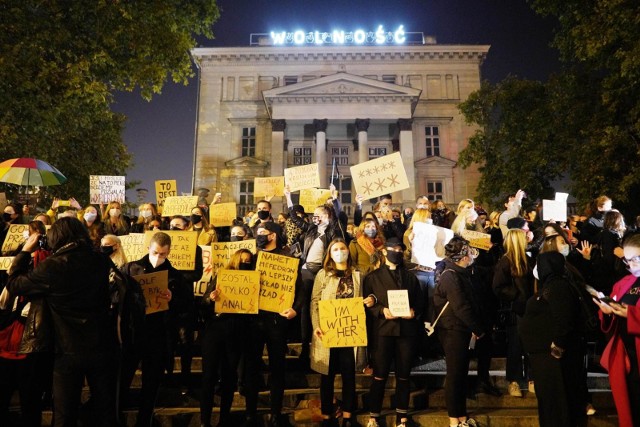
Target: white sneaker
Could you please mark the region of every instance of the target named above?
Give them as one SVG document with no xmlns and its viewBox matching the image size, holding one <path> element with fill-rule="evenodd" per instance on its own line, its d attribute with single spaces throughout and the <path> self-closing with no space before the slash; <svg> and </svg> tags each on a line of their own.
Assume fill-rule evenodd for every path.
<svg viewBox="0 0 640 427">
<path fill-rule="evenodd" d="M 586 415 L 588 416 L 592 416 L 596 414 L 596 410 L 592 404 L 590 403 L 588 403 L 586 407 Z"/>
<path fill-rule="evenodd" d="M 518 383 L 516 382 L 511 382 L 508 387 L 508 391 L 510 396 L 515 397 L 521 397 L 523 396 Z"/>
<path fill-rule="evenodd" d="M 370 418 L 368 422 L 367 427 L 379 427 L 379 425 L 377 421 L 375 419 L 371 418 Z"/>
<path fill-rule="evenodd" d="M 467 420 L 458 424 L 458 427 L 478 427 L 478 426 L 477 422 L 473 419 L 472 418 L 468 418 Z"/>
<path fill-rule="evenodd" d="M 529 381 L 528 384 L 528 392 L 531 394 L 535 394 L 535 385 L 534 381 Z"/>
</svg>

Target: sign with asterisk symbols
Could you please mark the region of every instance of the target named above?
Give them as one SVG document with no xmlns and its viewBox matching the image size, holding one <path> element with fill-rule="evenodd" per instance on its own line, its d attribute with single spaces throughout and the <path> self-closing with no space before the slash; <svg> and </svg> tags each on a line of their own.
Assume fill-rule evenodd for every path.
<svg viewBox="0 0 640 427">
<path fill-rule="evenodd" d="M 350 168 L 356 192 L 361 195 L 366 199 L 371 199 L 386 194 L 388 194 L 409 188 L 410 186 L 402 160 L 401 153 L 397 152 L 390 155 L 381 157 L 362 163 L 355 165 Z"/>
</svg>

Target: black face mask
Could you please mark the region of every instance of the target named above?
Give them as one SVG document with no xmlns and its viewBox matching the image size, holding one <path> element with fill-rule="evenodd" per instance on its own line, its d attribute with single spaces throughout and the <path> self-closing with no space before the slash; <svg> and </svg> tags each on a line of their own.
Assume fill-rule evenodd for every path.
<svg viewBox="0 0 640 427">
<path fill-rule="evenodd" d="M 252 263 L 250 262 L 241 262 L 239 265 L 239 269 L 242 270 L 252 270 Z"/>
<path fill-rule="evenodd" d="M 404 257 L 403 259 L 404 256 L 402 252 L 388 251 L 386 256 L 388 260 L 392 263 L 396 265 L 399 265 L 403 263 Z"/>
<path fill-rule="evenodd" d="M 193 224 L 197 224 L 201 222 L 202 220 L 202 216 L 200 215 L 192 214 L 190 217 L 192 225 Z"/>
<path fill-rule="evenodd" d="M 108 256 L 110 256 L 114 251 L 114 247 L 112 246 L 100 246 L 100 249 L 102 253 Z"/>
<path fill-rule="evenodd" d="M 7 213 L 3 213 L 3 218 L 5 222 L 11 222 L 12 220 L 12 214 Z"/>
<path fill-rule="evenodd" d="M 172 226 L 171 225 L 170 230 L 177 231 L 182 231 L 181 229 L 175 226 Z"/>
<path fill-rule="evenodd" d="M 269 242 L 268 237 L 270 236 L 266 235 L 258 235 L 256 238 L 256 246 L 261 249 L 263 249 L 267 246 Z"/>
<path fill-rule="evenodd" d="M 231 236 L 230 239 L 231 243 L 232 242 L 242 241 L 244 238 L 244 236 Z"/>
<path fill-rule="evenodd" d="M 258 218 L 263 221 L 269 218 L 270 217 L 270 213 L 269 211 L 265 211 L 261 210 L 262 211 L 258 211 Z"/>
</svg>

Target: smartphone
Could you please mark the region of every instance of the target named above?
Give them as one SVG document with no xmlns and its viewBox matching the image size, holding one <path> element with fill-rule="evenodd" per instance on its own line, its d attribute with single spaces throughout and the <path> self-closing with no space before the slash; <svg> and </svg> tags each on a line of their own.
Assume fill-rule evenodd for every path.
<svg viewBox="0 0 640 427">
<path fill-rule="evenodd" d="M 599 301 L 604 303 L 607 304 L 616 304 L 620 305 L 620 302 L 615 300 L 615 299 L 605 296 L 606 297 L 602 297 L 598 298 Z"/>
<path fill-rule="evenodd" d="M 59 206 L 70 206 L 70 201 L 68 200 L 59 200 L 58 205 Z"/>
</svg>

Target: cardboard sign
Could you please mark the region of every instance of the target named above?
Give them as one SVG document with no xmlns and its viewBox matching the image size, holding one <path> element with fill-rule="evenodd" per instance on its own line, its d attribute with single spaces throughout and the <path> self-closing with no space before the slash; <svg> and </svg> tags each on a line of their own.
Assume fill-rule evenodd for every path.
<svg viewBox="0 0 640 427">
<path fill-rule="evenodd" d="M 303 206 L 306 212 L 313 213 L 317 207 L 321 205 L 325 205 L 328 198 L 331 197 L 331 190 L 325 189 L 314 189 L 304 189 L 300 191 L 299 204 Z"/>
<path fill-rule="evenodd" d="M 346 347 L 367 346 L 366 318 L 362 296 L 355 298 L 347 298 L 324 300 L 319 301 L 319 310 L 320 328 L 323 332 L 322 343 L 325 347 L 331 348 L 338 347 Z"/>
<path fill-rule="evenodd" d="M 156 272 L 134 276 L 135 279 L 140 283 L 145 299 L 146 304 L 145 313 L 150 314 L 162 311 L 165 311 L 169 309 L 169 300 L 161 294 L 166 294 L 168 287 L 168 270 L 164 270 Z"/>
<path fill-rule="evenodd" d="M 260 289 L 259 309 L 279 313 L 293 306 L 299 259 L 290 257 L 284 255 L 272 254 L 261 250 L 258 254 L 256 269 L 261 274 Z"/>
<path fill-rule="evenodd" d="M 389 155 L 381 157 L 350 167 L 356 194 L 359 194 L 368 199 L 395 192 L 409 188 L 410 186 L 400 153 L 398 152 Z"/>
<path fill-rule="evenodd" d="M 198 196 L 170 196 L 165 199 L 163 205 L 163 209 L 162 216 L 173 217 L 171 216 L 179 215 L 189 217 L 193 208 L 197 207 L 198 200 Z"/>
<path fill-rule="evenodd" d="M 461 236 L 465 239 L 469 241 L 469 245 L 479 249 L 488 250 L 492 248 L 491 238 L 490 234 L 469 230 L 462 230 Z"/>
<path fill-rule="evenodd" d="M 4 254 L 12 252 L 17 250 L 21 244 L 25 242 L 24 232 L 29 230 L 28 224 L 11 224 L 2 246 L 1 250 Z"/>
<path fill-rule="evenodd" d="M 284 176 L 280 176 L 276 177 L 255 177 L 254 180 L 254 192 L 253 190 L 255 200 L 258 201 L 264 199 L 268 199 L 279 196 L 284 196 Z"/>
<path fill-rule="evenodd" d="M 211 246 L 199 245 L 202 251 L 203 269 L 203 274 L 200 280 L 194 283 L 194 296 L 203 296 L 206 290 L 208 284 L 212 277 L 212 257 Z"/>
<path fill-rule="evenodd" d="M 226 227 L 231 226 L 232 222 L 237 216 L 237 208 L 235 202 L 231 202 L 229 203 L 223 203 L 211 204 L 209 210 L 210 220 L 210 224 L 216 227 Z"/>
<path fill-rule="evenodd" d="M 8 271 L 10 268 L 12 264 L 13 260 L 14 257 L 0 257 L 0 271 Z"/>
<path fill-rule="evenodd" d="M 6 196 L 7 195 L 3 192 L 0 192 L 0 210 L 2 210 L 2 212 L 7 205 L 8 203 Z"/>
<path fill-rule="evenodd" d="M 129 233 L 131 234 L 119 236 L 120 241 L 127 260 L 129 262 L 136 261 L 140 259 L 145 256 L 148 252 L 148 246 L 145 246 L 145 233 Z"/>
<path fill-rule="evenodd" d="M 221 313 L 254 314 L 258 314 L 258 304 L 260 284 L 260 273 L 256 271 L 251 271 L 229 270 L 224 269 L 219 271 L 217 275 L 216 289 L 220 290 L 220 297 L 215 303 L 215 313 Z"/>
<path fill-rule="evenodd" d="M 156 193 L 157 209 L 158 213 L 162 213 L 163 209 L 164 201 L 169 197 L 173 197 L 177 196 L 177 185 L 176 180 L 155 180 L 155 187 Z"/>
<path fill-rule="evenodd" d="M 107 204 L 113 201 L 116 201 L 120 203 L 125 203 L 125 176 L 102 176 L 90 175 L 90 204 Z"/>
<path fill-rule="evenodd" d="M 181 270 L 191 270 L 195 269 L 195 263 L 197 240 L 197 231 L 163 231 L 171 237 L 171 246 L 168 258 L 174 268 Z M 158 232 L 156 229 L 152 231 L 145 231 L 144 246 L 147 250 L 149 247 L 152 235 Z"/>
<path fill-rule="evenodd" d="M 408 290 L 404 289 L 398 290 L 388 290 L 387 294 L 389 309 L 392 315 L 396 317 L 406 317 L 411 315 L 409 301 Z"/>
<path fill-rule="evenodd" d="M 320 187 L 320 179 L 318 167 L 318 163 L 314 163 L 312 164 L 284 169 L 284 175 L 285 185 L 288 185 L 291 192 L 297 191 L 303 189 Z"/>
<path fill-rule="evenodd" d="M 211 242 L 211 256 L 212 274 L 216 274 L 218 270 L 225 268 L 233 254 L 240 249 L 246 249 L 255 254 L 256 252 L 256 242 L 254 238 L 250 240 L 247 240 L 235 242 Z"/>
</svg>

